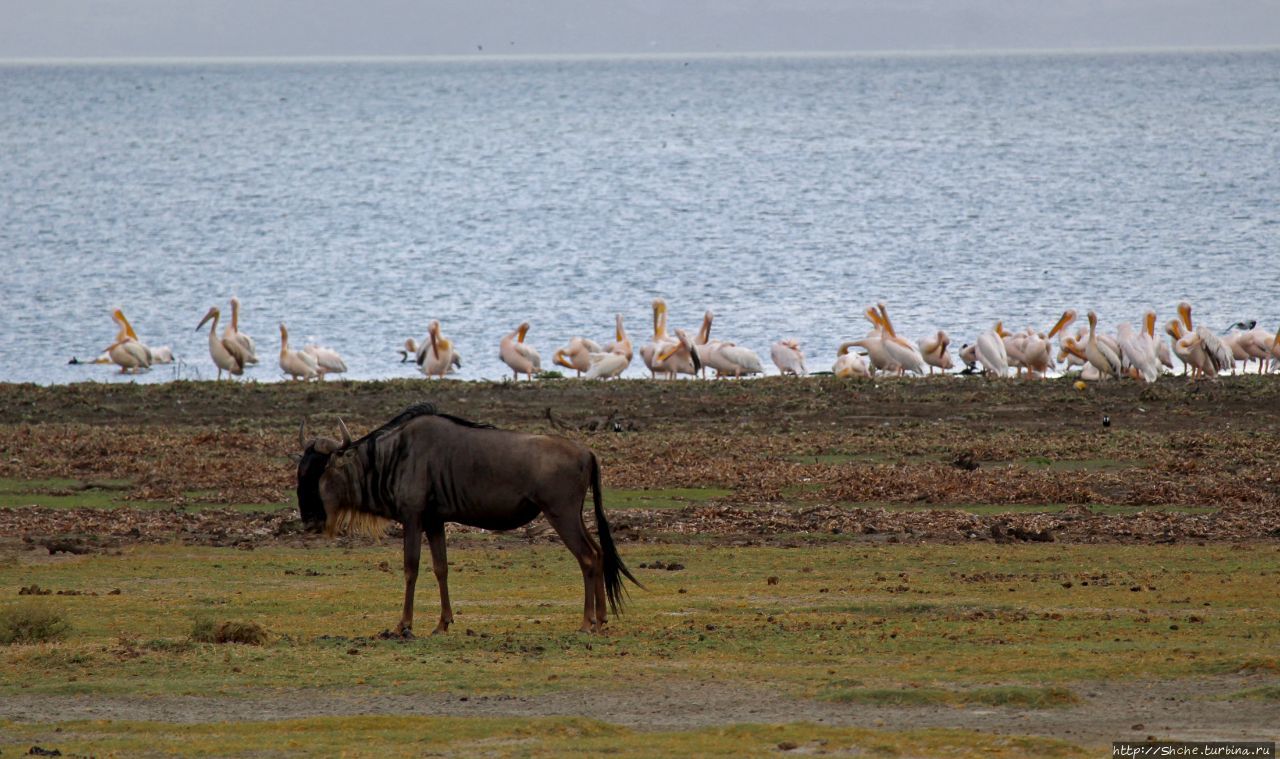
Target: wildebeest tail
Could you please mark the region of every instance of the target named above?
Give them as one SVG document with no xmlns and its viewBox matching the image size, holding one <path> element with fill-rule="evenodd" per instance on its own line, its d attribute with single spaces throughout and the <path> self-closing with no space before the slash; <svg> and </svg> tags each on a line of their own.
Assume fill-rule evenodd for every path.
<svg viewBox="0 0 1280 759">
<path fill-rule="evenodd" d="M 593 491 L 595 519 L 603 556 L 605 588 L 611 611 L 617 615 L 623 605 L 625 590 L 622 584 L 623 575 L 642 589 L 644 587 L 630 572 L 619 555 L 603 510 L 599 465 L 596 456 L 591 453 L 591 486 Z"/>
</svg>

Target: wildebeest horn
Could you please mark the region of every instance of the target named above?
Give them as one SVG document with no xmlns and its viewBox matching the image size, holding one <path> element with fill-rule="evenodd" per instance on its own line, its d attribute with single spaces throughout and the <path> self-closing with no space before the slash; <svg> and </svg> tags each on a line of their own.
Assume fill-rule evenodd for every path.
<svg viewBox="0 0 1280 759">
<path fill-rule="evenodd" d="M 306 421 L 304 417 L 301 423 L 299 430 L 299 443 L 300 449 L 305 450 L 307 446 L 305 434 Z"/>
<path fill-rule="evenodd" d="M 339 416 L 338 423 L 342 436 L 344 448 L 351 445 L 352 441 L 350 433 L 343 420 Z"/>
</svg>

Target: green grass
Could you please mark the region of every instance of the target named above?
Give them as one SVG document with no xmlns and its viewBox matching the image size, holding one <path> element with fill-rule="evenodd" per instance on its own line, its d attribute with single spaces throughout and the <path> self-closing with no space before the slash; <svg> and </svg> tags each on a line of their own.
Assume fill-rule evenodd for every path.
<svg viewBox="0 0 1280 759">
<path fill-rule="evenodd" d="M 387 756 L 464 755 L 552 757 L 618 755 L 632 757 L 709 756 L 776 756 L 786 751 L 832 753 L 863 756 L 1033 757 L 1088 757 L 1083 749 L 1060 740 L 989 735 L 957 730 L 919 730 L 896 733 L 808 724 L 776 725 L 744 725 L 681 731 L 638 731 L 581 718 L 462 718 L 407 716 L 364 716 L 275 721 L 183 725 L 112 721 L 78 721 L 47 725 L 0 721 L 0 750 L 5 756 L 23 754 L 34 744 L 63 754 L 142 756 L 159 755 L 212 756 L 245 755 L 382 757 Z"/>
<path fill-rule="evenodd" d="M 1231 701 L 1238 700 L 1280 701 L 1280 684 L 1274 684 L 1248 689 L 1223 696 L 1220 700 L 1227 700 Z"/>
<path fill-rule="evenodd" d="M 606 489 L 604 501 L 608 508 L 613 509 L 639 508 L 644 509 L 678 509 L 694 504 L 731 495 L 732 491 L 727 489 L 707 487 L 698 488 L 678 488 L 633 490 L 621 489 Z"/>
<path fill-rule="evenodd" d="M 649 591 L 633 589 L 627 614 L 613 620 L 609 637 L 580 636 L 581 582 L 576 563 L 563 547 L 478 537 L 451 545 L 451 585 L 457 622 L 450 634 L 404 642 L 369 639 L 397 622 L 402 589 L 398 547 L 241 550 L 182 546 L 131 546 L 120 555 L 92 554 L 33 563 L 34 552 L 0 564 L 0 609 L 17 601 L 16 590 L 30 584 L 84 595 L 43 597 L 71 623 L 72 633 L 60 644 L 8 647 L 0 652 L 0 693 L 245 694 L 273 688 L 372 688 L 391 693 L 538 693 L 546 690 L 643 687 L 655 681 L 741 683 L 799 696 L 821 696 L 842 680 L 857 679 L 861 687 L 899 689 L 909 684 L 949 690 L 1011 686 L 1046 688 L 1092 679 L 1181 677 L 1276 667 L 1275 630 L 1280 624 L 1280 601 L 1258 575 L 1280 572 L 1277 547 L 1014 545 L 863 546 L 845 543 L 799 549 L 624 543 L 623 556 Z M 260 624 L 270 635 L 265 646 L 189 645 L 193 618 Z M 417 629 L 433 627 L 437 595 L 429 571 L 418 584 Z M 119 656 L 121 639 L 139 641 L 141 656 Z M 682 571 L 638 569 L 655 561 L 683 563 Z"/>
</svg>

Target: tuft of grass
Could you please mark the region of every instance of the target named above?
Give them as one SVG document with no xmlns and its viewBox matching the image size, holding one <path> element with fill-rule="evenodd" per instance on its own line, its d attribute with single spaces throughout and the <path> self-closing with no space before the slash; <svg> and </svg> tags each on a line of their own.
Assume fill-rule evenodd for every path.
<svg viewBox="0 0 1280 759">
<path fill-rule="evenodd" d="M 263 645 L 267 642 L 268 634 L 264 628 L 254 622 L 226 621 L 216 624 L 210 617 L 196 617 L 190 637 L 197 642 L 221 644 L 232 643 L 250 645 Z"/>
<path fill-rule="evenodd" d="M 72 627 L 61 612 L 45 603 L 29 602 L 16 604 L 0 611 L 0 645 L 31 644 L 64 640 Z"/>
<path fill-rule="evenodd" d="M 1259 687 L 1240 691 L 1222 696 L 1219 700 L 1233 701 L 1244 700 L 1280 701 L 1280 685 L 1267 685 Z"/>
<path fill-rule="evenodd" d="M 878 706 L 935 706 L 939 705 L 958 706 L 977 704 L 992 706 L 1011 706 L 1029 709 L 1055 708 L 1079 703 L 1080 699 L 1071 691 L 1062 687 L 1001 686 L 964 690 L 949 690 L 930 688 L 889 689 L 885 688 L 857 688 L 837 690 L 827 695 L 827 700 L 843 703 L 854 703 Z"/>
</svg>

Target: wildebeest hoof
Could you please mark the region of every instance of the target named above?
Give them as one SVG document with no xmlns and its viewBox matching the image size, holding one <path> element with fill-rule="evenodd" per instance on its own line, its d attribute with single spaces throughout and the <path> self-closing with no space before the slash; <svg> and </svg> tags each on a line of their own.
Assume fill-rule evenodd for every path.
<svg viewBox="0 0 1280 759">
<path fill-rule="evenodd" d="M 399 631 L 400 637 L 406 640 L 412 640 L 416 638 L 411 628 L 405 628 Z"/>
</svg>

